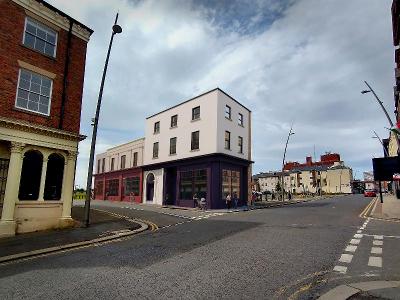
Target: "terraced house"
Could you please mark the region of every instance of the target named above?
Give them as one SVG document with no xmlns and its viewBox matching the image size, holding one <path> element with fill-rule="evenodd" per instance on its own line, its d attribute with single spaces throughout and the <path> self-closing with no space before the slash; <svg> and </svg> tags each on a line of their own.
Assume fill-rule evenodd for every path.
<svg viewBox="0 0 400 300">
<path fill-rule="evenodd" d="M 8 236 L 17 233 L 68 226 L 72 224 L 71 209 L 73 185 L 78 144 L 85 137 L 80 134 L 80 118 L 87 43 L 93 31 L 76 20 L 44 1 L 38 0 L 0 0 L 0 181 L 0 197 L 1 209 L 0 236 Z"/>
</svg>

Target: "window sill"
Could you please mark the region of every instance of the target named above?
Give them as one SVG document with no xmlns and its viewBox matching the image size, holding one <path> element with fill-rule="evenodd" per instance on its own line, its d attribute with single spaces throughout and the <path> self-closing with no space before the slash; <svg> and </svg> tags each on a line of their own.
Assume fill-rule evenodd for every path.
<svg viewBox="0 0 400 300">
<path fill-rule="evenodd" d="M 178 154 L 175 153 L 171 154 L 170 152 L 169 156 L 176 156 Z"/>
<path fill-rule="evenodd" d="M 196 119 L 192 119 L 191 122 L 194 122 L 202 120 L 200 119 L 202 118 L 198 118 Z"/>
<path fill-rule="evenodd" d="M 158 159 L 158 157 L 152 157 L 152 159 Z"/>
<path fill-rule="evenodd" d="M 153 132 L 153 135 L 157 135 L 160 134 L 160 130 L 159 132 Z"/>
<path fill-rule="evenodd" d="M 232 121 L 232 118 L 229 118 L 225 116 L 225 120 L 226 119 L 230 121 Z"/>
<path fill-rule="evenodd" d="M 230 148 L 224 148 L 225 150 L 232 151 Z"/>
<path fill-rule="evenodd" d="M 178 127 L 179 126 L 172 126 L 174 127 L 170 127 L 170 129 L 174 129 Z"/>
<path fill-rule="evenodd" d="M 191 149 L 190 153 L 191 152 L 197 152 L 201 150 L 199 149 Z"/>
<path fill-rule="evenodd" d="M 239 126 L 244 128 L 244 125 L 242 124 L 238 124 Z"/>
<path fill-rule="evenodd" d="M 21 46 L 34 52 L 44 56 L 45 57 L 46 57 L 54 61 L 57 61 L 57 56 L 55 57 L 49 55 L 41 52 L 35 49 L 23 44 L 24 43 L 20 43 L 20 47 Z"/>
<path fill-rule="evenodd" d="M 50 115 L 43 114 L 38 112 L 36 112 L 29 110 L 17 107 L 14 106 L 13 109 L 15 111 L 21 112 L 37 116 L 40 116 L 44 118 L 50 119 Z"/>
</svg>

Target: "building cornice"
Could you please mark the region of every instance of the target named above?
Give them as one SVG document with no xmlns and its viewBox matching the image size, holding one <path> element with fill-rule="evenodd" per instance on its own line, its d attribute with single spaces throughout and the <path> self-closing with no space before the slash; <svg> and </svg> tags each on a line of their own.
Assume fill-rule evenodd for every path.
<svg viewBox="0 0 400 300">
<path fill-rule="evenodd" d="M 40 125 L 29 123 L 31 122 L 2 117 L 0 117 L 0 127 L 13 129 L 28 132 L 41 134 L 47 136 L 64 139 L 74 141 L 80 141 L 85 140 L 86 136 L 80 134 L 76 134 L 62 130 L 52 128 Z"/>
<path fill-rule="evenodd" d="M 11 0 L 15 3 L 28 10 L 36 15 L 57 26 L 67 31 L 69 30 L 69 25 L 71 20 L 73 22 L 72 33 L 76 36 L 88 42 L 93 31 L 89 28 L 60 11 L 49 4 L 43 1 L 39 0 Z"/>
</svg>

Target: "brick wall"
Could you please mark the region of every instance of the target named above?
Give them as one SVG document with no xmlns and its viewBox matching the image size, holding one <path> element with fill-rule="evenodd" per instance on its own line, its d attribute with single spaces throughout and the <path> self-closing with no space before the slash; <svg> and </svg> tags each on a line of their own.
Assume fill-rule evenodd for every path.
<svg viewBox="0 0 400 300">
<path fill-rule="evenodd" d="M 68 32 L 62 29 L 58 31 L 56 58 L 48 57 L 22 45 L 25 20 L 25 10 L 17 4 L 7 0 L 0 0 L 0 112 L 0 116 L 15 118 L 50 127 L 58 128 L 60 120 L 65 61 L 67 48 Z M 17 59 L 56 74 L 53 84 L 51 101 L 50 116 L 44 116 L 30 112 L 15 109 L 16 90 L 17 90 L 19 67 Z M 66 94 L 64 120 L 62 129 L 70 132 L 79 133 L 83 84 L 84 78 L 86 51 L 87 42 L 73 35 L 72 36 L 68 82 Z"/>
</svg>

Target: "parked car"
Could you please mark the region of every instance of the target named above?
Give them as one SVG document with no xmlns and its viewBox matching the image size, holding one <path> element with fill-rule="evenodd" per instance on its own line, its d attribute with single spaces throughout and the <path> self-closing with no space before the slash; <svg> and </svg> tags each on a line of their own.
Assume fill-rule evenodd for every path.
<svg viewBox="0 0 400 300">
<path fill-rule="evenodd" d="M 365 190 L 364 192 L 364 196 L 367 197 L 375 197 L 376 195 L 376 191 L 374 190 Z"/>
</svg>

